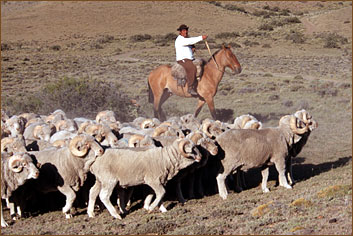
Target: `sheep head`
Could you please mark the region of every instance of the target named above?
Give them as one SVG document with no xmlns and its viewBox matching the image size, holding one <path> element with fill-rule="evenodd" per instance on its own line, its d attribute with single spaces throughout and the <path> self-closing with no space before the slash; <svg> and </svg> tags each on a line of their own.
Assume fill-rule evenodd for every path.
<svg viewBox="0 0 353 236">
<path fill-rule="evenodd" d="M 29 171 L 27 178 L 27 179 L 34 178 L 34 179 L 38 178 L 39 174 L 39 172 L 37 168 L 34 164 L 32 158 L 26 153 L 16 153 L 16 154 L 10 157 L 8 164 L 10 170 L 16 173 L 19 173 L 26 169 Z"/>
<path fill-rule="evenodd" d="M 94 151 L 96 156 L 100 156 L 102 155 L 104 151 L 102 147 L 97 143 L 91 135 L 85 134 L 81 134 L 76 136 L 71 140 L 69 144 L 69 148 L 71 152 L 74 156 L 81 157 L 81 158 L 86 156 L 90 149 Z"/>
<path fill-rule="evenodd" d="M 279 122 L 279 126 L 282 127 L 284 126 L 287 127 L 289 126 L 291 131 L 295 134 L 300 135 L 305 134 L 309 129 L 309 124 L 304 124 L 306 125 L 302 128 L 297 124 L 301 121 L 298 118 L 293 115 L 287 115 L 283 117 L 282 117 Z"/>
<path fill-rule="evenodd" d="M 312 117 L 305 109 L 303 109 L 296 112 L 295 112 L 294 116 L 295 116 L 299 119 L 303 121 L 304 123 L 309 125 L 310 132 L 311 131 L 312 131 L 318 127 L 318 124 Z"/>
<path fill-rule="evenodd" d="M 196 161 L 196 162 L 200 162 L 201 160 L 201 155 L 199 151 L 194 144 L 190 139 L 181 139 L 177 140 L 179 141 L 178 147 L 180 152 L 182 156 L 186 158 L 190 158 L 190 157 Z"/>
</svg>

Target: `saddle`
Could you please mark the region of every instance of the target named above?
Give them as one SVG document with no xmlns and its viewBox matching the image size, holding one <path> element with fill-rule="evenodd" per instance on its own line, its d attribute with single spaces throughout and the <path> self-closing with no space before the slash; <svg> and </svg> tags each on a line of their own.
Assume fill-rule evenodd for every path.
<svg viewBox="0 0 353 236">
<path fill-rule="evenodd" d="M 176 63 L 173 64 L 171 70 L 171 74 L 174 79 L 177 80 L 177 85 L 180 86 L 184 87 L 187 81 L 187 76 L 185 68 L 181 65 L 176 62 Z M 196 78 L 199 82 L 201 78 L 203 73 L 203 68 L 205 64 L 205 61 L 202 59 L 195 59 L 193 62 L 197 69 L 196 76 Z"/>
</svg>

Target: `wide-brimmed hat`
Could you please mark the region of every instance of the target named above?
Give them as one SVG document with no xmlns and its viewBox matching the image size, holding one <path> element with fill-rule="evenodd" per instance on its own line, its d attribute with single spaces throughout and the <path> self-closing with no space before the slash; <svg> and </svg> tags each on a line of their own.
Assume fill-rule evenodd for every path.
<svg viewBox="0 0 353 236">
<path fill-rule="evenodd" d="M 188 30 L 189 27 L 187 25 L 183 24 L 182 25 L 181 24 L 177 30 L 180 31 L 182 31 L 184 29 Z"/>
</svg>

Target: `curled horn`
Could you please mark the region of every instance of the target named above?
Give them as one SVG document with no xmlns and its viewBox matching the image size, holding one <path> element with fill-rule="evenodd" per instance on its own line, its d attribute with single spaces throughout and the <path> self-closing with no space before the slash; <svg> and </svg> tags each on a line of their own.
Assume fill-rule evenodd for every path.
<svg viewBox="0 0 353 236">
<path fill-rule="evenodd" d="M 82 157 L 86 155 L 88 151 L 89 147 L 87 143 L 84 135 L 77 135 L 71 140 L 69 144 L 69 148 L 71 152 L 74 156 Z"/>
<path fill-rule="evenodd" d="M 40 125 L 38 125 L 34 128 L 33 133 L 34 138 L 39 139 L 40 139 L 38 135 L 40 134 L 38 133 L 42 130 L 42 126 Z"/>
<path fill-rule="evenodd" d="M 7 147 L 8 149 L 9 144 L 13 143 L 15 140 L 14 138 L 10 137 L 6 137 L 2 139 L 1 140 L 1 152 L 4 152 Z"/>
<path fill-rule="evenodd" d="M 57 131 L 60 131 L 62 127 L 66 128 L 64 127 L 67 126 L 67 121 L 65 120 L 61 120 L 57 122 L 56 121 L 55 126 Z"/>
<path fill-rule="evenodd" d="M 67 145 L 67 140 L 62 140 L 64 139 L 60 140 L 57 140 L 51 144 L 53 145 L 52 146 L 59 148 L 63 147 Z"/>
<path fill-rule="evenodd" d="M 151 127 L 153 124 L 153 120 L 151 119 L 145 119 L 141 124 L 141 126 L 140 124 L 141 129 L 145 129 Z"/>
<path fill-rule="evenodd" d="M 251 124 L 250 128 L 253 129 L 259 129 L 261 125 L 260 124 L 259 122 L 253 122 L 255 123 Z"/>
<path fill-rule="evenodd" d="M 247 116 L 244 116 L 242 120 L 241 127 L 242 128 L 244 128 L 245 124 L 249 121 L 252 120 L 251 117 Z"/>
<path fill-rule="evenodd" d="M 297 125 L 297 117 L 296 117 L 292 115 L 290 118 L 290 127 L 292 131 L 296 134 L 303 134 L 307 132 L 308 130 L 308 124 L 303 128 L 298 128 Z"/>
<path fill-rule="evenodd" d="M 190 141 L 186 139 L 182 139 L 179 143 L 178 148 L 179 146 L 180 153 L 181 151 L 182 156 L 186 157 L 190 156 L 186 153 L 187 151 L 185 149 L 187 144 L 190 144 Z M 188 151 L 191 152 L 191 150 Z"/>
<path fill-rule="evenodd" d="M 22 159 L 20 155 L 13 155 L 15 156 L 11 156 L 9 160 L 9 167 L 13 172 L 18 173 L 22 171 L 23 167 L 21 164 L 21 159 Z"/>
<path fill-rule="evenodd" d="M 164 132 L 168 131 L 169 126 L 163 125 L 158 126 L 157 129 L 156 127 L 152 136 L 153 137 L 161 136 L 161 134 L 166 133 Z"/>
<path fill-rule="evenodd" d="M 104 134 L 103 126 L 98 124 L 93 124 L 89 125 L 86 129 L 86 132 L 91 135 L 95 137 L 95 139 L 99 142 L 101 142 L 103 138 L 102 135 L 103 132 Z"/>
<path fill-rule="evenodd" d="M 211 126 L 212 125 L 210 121 L 205 122 L 202 126 L 202 130 L 208 137 L 212 137 L 212 135 L 209 131 L 209 129 Z"/>
<path fill-rule="evenodd" d="M 172 126 L 172 123 L 167 121 L 164 122 L 160 124 L 160 126 L 164 125 L 168 126 Z"/>
<path fill-rule="evenodd" d="M 87 126 L 91 124 L 91 122 L 87 121 L 85 122 L 83 122 L 80 126 L 78 130 L 79 135 L 80 134 L 84 132 L 87 127 Z"/>
<path fill-rule="evenodd" d="M 202 133 L 197 132 L 197 133 L 192 134 L 192 136 L 190 138 L 193 143 L 198 144 L 198 142 L 202 137 L 203 139 L 203 137 Z"/>
<path fill-rule="evenodd" d="M 99 112 L 96 117 L 96 122 L 99 123 L 100 123 L 101 119 L 101 117 L 105 115 L 105 112 L 103 111 L 101 112 Z"/>
<path fill-rule="evenodd" d="M 136 147 L 137 142 L 135 141 L 140 141 L 144 139 L 144 136 L 139 134 L 135 134 L 131 136 L 128 142 L 128 146 L 131 147 Z"/>
</svg>

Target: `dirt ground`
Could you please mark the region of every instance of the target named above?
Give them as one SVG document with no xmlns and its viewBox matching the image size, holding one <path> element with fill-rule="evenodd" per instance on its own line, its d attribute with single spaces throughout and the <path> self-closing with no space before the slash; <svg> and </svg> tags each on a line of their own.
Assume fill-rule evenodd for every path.
<svg viewBox="0 0 353 236">
<path fill-rule="evenodd" d="M 85 206 L 78 206 L 73 219 L 65 219 L 59 207 L 45 212 L 33 212 L 27 217 L 12 222 L 8 209 L 4 209 L 5 217 L 10 226 L 0 230 L 3 235 L 54 234 L 143 234 L 230 235 L 249 234 L 352 235 L 352 14 L 352 3 L 347 1 L 336 2 L 316 1 L 207 2 L 191 1 L 155 2 L 151 1 L 75 2 L 43 2 L 1 1 L 1 86 L 2 108 L 6 110 L 6 99 L 40 90 L 43 85 L 64 77 L 100 79 L 119 83 L 123 91 L 139 106 L 146 116 L 153 117 L 152 107 L 147 98 L 147 77 L 151 70 L 159 65 L 174 62 L 175 56 L 173 41 L 157 41 L 169 33 L 175 33 L 179 25 L 183 23 L 190 26 L 190 36 L 208 34 L 212 52 L 218 50 L 223 43 L 230 44 L 243 68 L 242 74 L 234 75 L 227 69 L 214 100 L 220 120 L 230 122 L 236 117 L 248 113 L 252 114 L 266 126 L 277 126 L 280 117 L 305 107 L 320 125 L 311 135 L 308 142 L 293 164 L 294 176 L 297 182 L 291 191 L 276 185 L 276 170 L 271 168 L 270 193 L 262 194 L 260 185 L 261 179 L 259 170 L 250 171 L 246 175 L 248 187 L 240 193 L 231 190 L 227 200 L 222 200 L 216 193 L 200 198 L 190 199 L 183 205 L 177 202 L 170 194 L 165 201 L 168 211 L 147 213 L 142 207 L 141 199 L 136 197 L 127 215 L 121 220 L 114 220 L 105 208 L 98 210 L 95 218 L 88 218 Z M 169 116 L 193 113 L 197 100 L 173 97 L 162 106 Z M 202 43 L 198 43 L 196 57 L 209 58 L 209 53 Z M 199 120 L 211 117 L 206 105 L 198 116 Z M 150 40 L 133 41 L 133 36 L 152 35 Z M 238 36 L 221 37 L 220 33 L 238 33 Z M 61 201 L 60 196 L 48 195 L 49 200 Z M 289 23 L 285 19 L 299 18 L 298 23 Z M 274 30 L 259 29 L 266 24 Z"/>
</svg>

